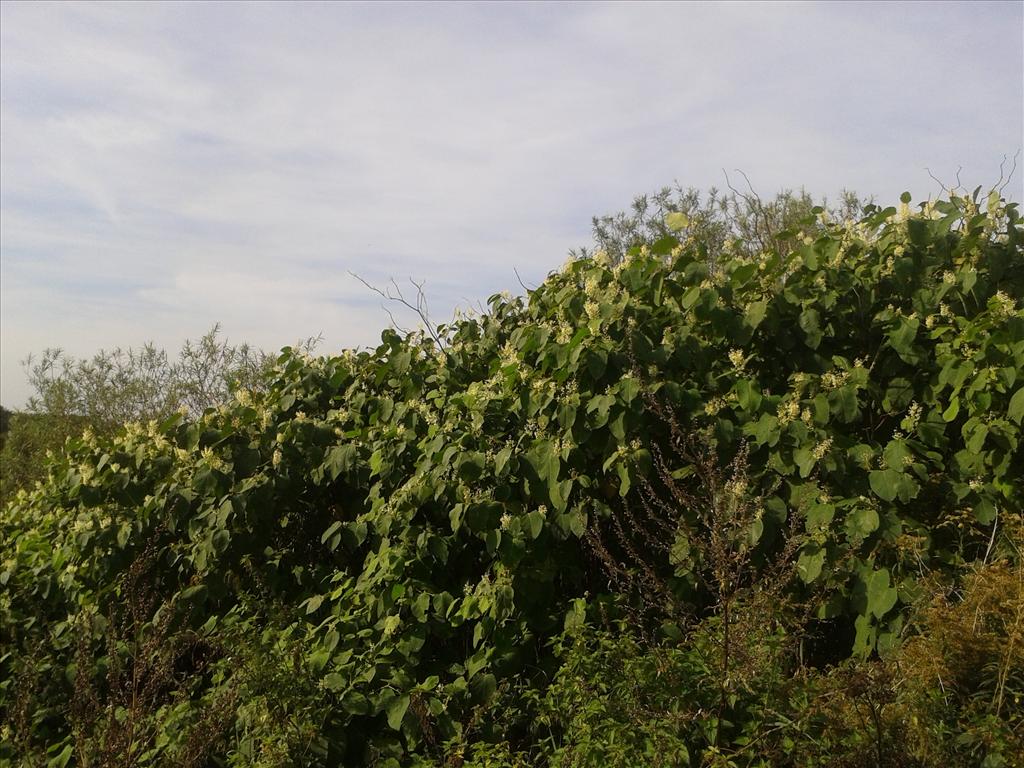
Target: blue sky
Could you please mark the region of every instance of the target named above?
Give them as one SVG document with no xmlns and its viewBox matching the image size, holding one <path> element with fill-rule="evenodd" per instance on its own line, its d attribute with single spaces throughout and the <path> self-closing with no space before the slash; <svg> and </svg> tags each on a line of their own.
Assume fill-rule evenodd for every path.
<svg viewBox="0 0 1024 768">
<path fill-rule="evenodd" d="M 1001 160 L 1024 144 L 1023 3 L 438 4 L 44 3 L 0 3 L 0 403 L 17 407 L 28 394 L 20 362 L 28 353 L 58 345 L 77 355 L 152 340 L 173 349 L 220 321 L 229 337 L 272 349 L 322 331 L 327 351 L 374 342 L 389 319 L 349 269 L 380 285 L 391 277 L 424 279 L 435 319 L 502 289 L 518 290 L 514 268 L 531 284 L 562 263 L 569 248 L 588 242 L 591 216 L 626 208 L 633 196 L 677 181 L 685 186 L 723 186 L 723 170 L 742 169 L 761 193 L 800 187 L 833 197 L 844 187 L 891 202 L 905 189 L 921 200 L 939 191 L 927 172 L 971 186 L 995 182 Z M 1006 194 L 1021 201 L 1024 171 L 1019 170 Z"/>
</svg>

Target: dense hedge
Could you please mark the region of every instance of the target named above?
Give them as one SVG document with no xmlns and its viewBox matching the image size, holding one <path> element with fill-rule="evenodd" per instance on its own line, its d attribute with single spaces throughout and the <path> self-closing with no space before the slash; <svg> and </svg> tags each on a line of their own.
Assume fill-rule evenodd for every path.
<svg viewBox="0 0 1024 768">
<path fill-rule="evenodd" d="M 894 653 L 915 633 L 908 611 L 938 584 L 954 584 L 978 561 L 1019 565 L 1024 400 L 1024 260 L 1016 208 L 993 195 L 869 210 L 860 222 L 817 222 L 795 251 L 738 259 L 689 236 L 685 216 L 669 217 L 678 236 L 647 245 L 614 266 L 598 258 L 573 260 L 526 297 L 491 297 L 490 311 L 437 329 L 444 348 L 421 336 L 385 331 L 376 351 L 315 358 L 285 349 L 267 395 L 238 392 L 235 404 L 189 419 L 129 426 L 117 438 L 72 440 L 43 485 L 16 498 L 2 517 L 0 704 L 5 722 L 0 760 L 29 765 L 478 764 L 697 764 L 732 759 L 751 765 L 789 738 L 790 762 L 799 764 L 799 734 L 753 718 L 752 681 L 733 689 L 694 640 L 693 625 L 722 626 L 725 597 L 747 602 L 778 565 L 794 567 L 777 603 L 809 607 L 799 670 Z M 663 673 L 674 684 L 642 698 L 663 713 L 684 700 L 707 703 L 655 724 L 661 736 L 610 744 L 569 682 L 591 679 L 625 653 L 646 685 Z M 660 502 L 670 523 L 668 560 L 648 563 L 621 523 Z M 968 743 L 970 761 L 1013 749 L 1021 718 L 1007 705 L 991 725 L 1004 741 Z M 745 566 L 732 582 L 721 579 L 715 558 L 726 551 Z M 665 599 L 631 589 L 646 567 Z M 691 510 L 672 499 L 704 499 Z"/>
</svg>

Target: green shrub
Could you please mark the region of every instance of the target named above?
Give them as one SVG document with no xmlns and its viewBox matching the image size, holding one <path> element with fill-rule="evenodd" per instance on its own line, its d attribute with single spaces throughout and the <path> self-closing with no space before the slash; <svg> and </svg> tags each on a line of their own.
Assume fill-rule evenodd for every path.
<svg viewBox="0 0 1024 768">
<path fill-rule="evenodd" d="M 442 342 L 386 331 L 377 350 L 318 358 L 285 349 L 262 392 L 240 391 L 223 407 L 72 441 L 40 488 L 19 493 L 1 519 L 0 704 L 6 723 L 0 759 L 50 765 L 177 764 L 383 765 L 634 762 L 650 759 L 724 765 L 757 765 L 758 754 L 790 754 L 830 718 L 827 665 L 831 658 L 889 656 L 909 631 L 908 612 L 936 580 L 953 586 L 978 560 L 1014 552 L 1005 521 L 1022 514 L 1021 420 L 1024 415 L 1024 263 L 1017 209 L 995 196 L 868 210 L 860 222 L 808 224 L 790 252 L 714 252 L 677 217 L 678 235 L 633 250 L 614 267 L 596 257 L 572 261 L 526 298 L 493 297 L 489 313 L 436 329 Z M 641 619 L 636 639 L 595 632 L 559 649 L 553 642 L 568 628 L 608 625 L 630 615 Z M 869 727 L 833 741 L 832 763 L 874 746 L 889 732 Z M 757 632 L 771 593 L 793 609 L 770 632 Z M 537 733 L 527 713 L 556 709 L 559 733 Z M 644 555 L 635 544 L 650 524 L 671 547 Z M 507 721 L 489 714 L 494 702 L 512 696 Z M 659 586 L 660 605 L 644 601 L 643 579 Z M 838 627 L 816 651 L 811 636 L 822 627 Z M 658 716 L 634 729 L 644 700 Z M 662 663 L 671 673 L 665 690 L 656 687 Z M 601 561 L 599 543 L 622 567 Z"/>
</svg>

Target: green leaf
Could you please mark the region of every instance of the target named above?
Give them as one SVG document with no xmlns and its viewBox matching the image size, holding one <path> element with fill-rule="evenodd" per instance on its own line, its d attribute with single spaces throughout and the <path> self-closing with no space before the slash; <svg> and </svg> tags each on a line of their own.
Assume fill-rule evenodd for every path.
<svg viewBox="0 0 1024 768">
<path fill-rule="evenodd" d="M 799 326 L 804 331 L 806 344 L 812 349 L 816 349 L 820 344 L 822 338 L 822 334 L 820 326 L 820 316 L 817 310 L 813 308 L 805 308 L 799 318 Z"/>
<path fill-rule="evenodd" d="M 899 439 L 894 439 L 889 442 L 883 452 L 883 458 L 886 464 L 890 468 L 900 470 L 904 467 L 907 460 L 913 458 L 905 440 Z"/>
<path fill-rule="evenodd" d="M 477 675 L 473 680 L 470 687 L 472 692 L 473 700 L 479 704 L 486 704 L 494 696 L 497 686 L 497 682 L 495 676 L 489 672 L 481 675 Z"/>
<path fill-rule="evenodd" d="M 525 458 L 528 465 L 534 469 L 534 473 L 541 479 L 547 481 L 558 479 L 558 471 L 561 461 L 551 440 L 538 440 L 526 454 Z"/>
<path fill-rule="evenodd" d="M 855 388 L 851 386 L 847 385 L 834 390 L 829 396 L 831 410 L 837 413 L 840 419 L 843 423 L 851 423 L 856 419 L 859 413 L 859 405 Z"/>
<path fill-rule="evenodd" d="M 816 424 L 823 426 L 828 423 L 830 412 L 828 397 L 824 394 L 819 393 L 814 399 L 813 404 L 814 412 L 813 417 Z"/>
<path fill-rule="evenodd" d="M 323 685 L 327 690 L 336 691 L 342 690 L 347 684 L 346 679 L 340 674 L 336 672 L 332 672 L 325 676 L 322 681 Z"/>
<path fill-rule="evenodd" d="M 914 353 L 913 346 L 919 325 L 919 319 L 913 318 L 901 317 L 897 326 L 889 335 L 890 344 L 900 357 L 906 362 L 916 362 L 918 356 Z"/>
<path fill-rule="evenodd" d="M 871 508 L 859 508 L 854 510 L 847 516 L 846 523 L 846 529 L 849 536 L 856 540 L 862 540 L 878 529 L 880 523 L 880 519 L 877 512 Z"/>
<path fill-rule="evenodd" d="M 581 598 L 576 598 L 571 601 L 569 609 L 566 614 L 564 622 L 564 629 L 568 631 L 583 627 L 586 621 L 586 612 L 587 604 L 585 599 Z"/>
<path fill-rule="evenodd" d="M 961 272 L 960 276 L 962 280 L 963 292 L 970 292 L 976 283 L 977 279 L 977 272 L 972 268 Z"/>
<path fill-rule="evenodd" d="M 371 710 L 371 706 L 370 702 L 364 694 L 354 690 L 350 690 L 342 696 L 341 702 L 341 706 L 344 711 L 356 715 L 364 715 L 369 714 Z"/>
<path fill-rule="evenodd" d="M 879 470 L 871 471 L 869 475 L 869 483 L 873 492 L 882 499 L 886 501 L 893 501 L 896 497 L 899 490 L 901 473 L 891 469 Z"/>
<path fill-rule="evenodd" d="M 599 349 L 591 351 L 587 358 L 587 368 L 589 372 L 594 379 L 598 379 L 603 375 L 607 365 L 607 353 L 602 350 Z"/>
<path fill-rule="evenodd" d="M 693 307 L 701 296 L 701 290 L 700 286 L 693 286 L 688 289 L 681 299 L 681 304 L 683 308 L 688 310 Z"/>
<path fill-rule="evenodd" d="M 691 546 L 688 537 L 682 531 L 676 533 L 675 539 L 669 554 L 669 561 L 671 565 L 678 567 L 687 567 L 690 563 Z"/>
<path fill-rule="evenodd" d="M 763 300 L 759 300 L 747 304 L 744 311 L 744 322 L 753 330 L 757 328 L 765 317 L 767 306 L 767 301 Z"/>
<path fill-rule="evenodd" d="M 477 451 L 470 451 L 462 454 L 458 461 L 458 473 L 460 477 L 468 482 L 472 482 L 478 479 L 483 473 L 485 465 L 485 454 Z"/>
<path fill-rule="evenodd" d="M 991 524 L 997 517 L 997 508 L 989 498 L 983 498 L 973 507 L 973 513 L 976 520 L 983 525 Z"/>
<path fill-rule="evenodd" d="M 48 761 L 48 768 L 65 768 L 68 764 L 72 756 L 73 750 L 73 746 L 69 744 L 58 754 Z"/>
<path fill-rule="evenodd" d="M 808 447 L 797 448 L 793 453 L 793 460 L 799 469 L 801 478 L 809 477 L 817 461 L 812 448 Z"/>
<path fill-rule="evenodd" d="M 754 382 L 746 379 L 739 379 L 735 384 L 733 388 L 737 395 L 739 406 L 746 411 L 756 411 L 760 404 L 762 399 L 762 395 L 759 389 Z"/>
<path fill-rule="evenodd" d="M 529 534 L 531 539 L 536 539 L 540 534 L 543 528 L 545 521 L 545 515 L 541 512 L 536 510 L 526 514 L 526 529 Z"/>
<path fill-rule="evenodd" d="M 590 399 L 586 409 L 587 413 L 596 413 L 597 416 L 592 423 L 594 427 L 599 427 L 603 426 L 607 423 L 610 407 L 614 404 L 615 400 L 614 396 L 610 395 L 597 395 Z"/>
<path fill-rule="evenodd" d="M 497 527 L 504 509 L 500 503 L 491 501 L 481 501 L 468 504 L 465 509 L 465 521 L 469 528 L 476 532 L 485 532 L 493 530 Z"/>
<path fill-rule="evenodd" d="M 760 540 L 764 531 L 764 524 L 762 518 L 758 517 L 753 520 L 748 529 L 747 534 L 747 541 L 751 546 L 755 546 Z"/>
<path fill-rule="evenodd" d="M 867 611 L 880 619 L 893 608 L 898 598 L 897 588 L 890 586 L 890 575 L 888 569 L 882 569 L 873 572 L 867 582 Z"/>
<path fill-rule="evenodd" d="M 369 460 L 369 465 L 371 469 L 371 475 L 379 475 L 383 467 L 384 461 L 382 452 L 379 449 L 373 452 Z"/>
<path fill-rule="evenodd" d="M 317 595 L 306 600 L 306 615 L 311 614 L 318 611 L 324 599 L 324 595 Z"/>
<path fill-rule="evenodd" d="M 989 432 L 988 426 L 983 423 L 978 423 L 972 431 L 970 437 L 966 443 L 966 449 L 972 453 L 976 454 L 981 452 Z"/>
<path fill-rule="evenodd" d="M 942 413 L 942 417 L 945 422 L 951 422 L 956 419 L 959 412 L 960 404 L 958 396 L 953 396 L 946 410 Z"/>
<path fill-rule="evenodd" d="M 745 425 L 744 432 L 754 437 L 758 444 L 763 445 L 773 446 L 778 442 L 779 436 L 779 422 L 776 416 L 768 414 L 762 414 L 758 421 L 752 424 Z"/>
<path fill-rule="evenodd" d="M 508 461 L 513 450 L 509 447 L 504 447 L 495 455 L 495 467 L 494 471 L 496 475 L 500 476 Z"/>
<path fill-rule="evenodd" d="M 825 554 L 824 550 L 815 548 L 812 552 L 804 551 L 798 559 L 797 566 L 797 571 L 804 583 L 811 583 L 820 575 L 824 564 Z"/>
<path fill-rule="evenodd" d="M 666 637 L 675 642 L 678 643 L 682 641 L 684 637 L 683 633 L 678 624 L 670 622 L 664 622 L 661 627 L 662 632 Z"/>
<path fill-rule="evenodd" d="M 758 270 L 758 265 L 754 263 L 745 263 L 737 267 L 730 275 L 730 283 L 735 287 L 743 286 Z"/>
<path fill-rule="evenodd" d="M 819 503 L 814 505 L 808 510 L 806 520 L 806 527 L 809 532 L 816 530 L 823 530 L 828 528 L 834 516 L 835 508 L 832 504 Z"/>
<path fill-rule="evenodd" d="M 314 674 L 319 674 L 326 666 L 330 660 L 331 654 L 326 648 L 321 648 L 308 655 L 308 663 L 311 670 Z"/>
<path fill-rule="evenodd" d="M 874 648 L 877 629 L 872 623 L 870 614 L 858 616 L 855 621 L 855 627 L 856 633 L 854 643 L 853 651 L 856 655 L 865 656 L 869 654 Z"/>
<path fill-rule="evenodd" d="M 324 646 L 328 651 L 333 652 L 337 646 L 340 640 L 340 635 L 338 631 L 334 630 L 330 630 L 325 636 L 324 641 Z"/>
<path fill-rule="evenodd" d="M 410 697 L 407 695 L 402 695 L 391 700 L 386 709 L 388 725 L 394 730 L 400 730 L 401 726 L 410 703 Z"/>
<path fill-rule="evenodd" d="M 620 481 L 619 492 L 619 496 L 623 498 L 627 496 L 631 487 L 631 480 L 628 467 L 624 462 L 619 462 L 616 468 Z"/>
<path fill-rule="evenodd" d="M 333 482 L 341 473 L 347 473 L 354 467 L 358 457 L 358 451 L 354 445 L 348 444 L 333 447 L 328 454 L 326 464 L 330 478 Z"/>
<path fill-rule="evenodd" d="M 1008 418 L 1019 425 L 1024 417 L 1024 386 L 1016 391 L 1010 400 L 1008 411 Z"/>
<path fill-rule="evenodd" d="M 639 380 L 631 376 L 622 379 L 618 387 L 619 393 L 623 402 L 628 403 L 632 402 L 640 391 L 640 384 Z"/>
<path fill-rule="evenodd" d="M 214 550 L 218 553 L 224 553 L 230 544 L 231 535 L 230 531 L 222 529 L 215 532 L 212 537 L 212 543 Z"/>
<path fill-rule="evenodd" d="M 179 596 L 181 600 L 200 602 L 204 600 L 207 592 L 207 586 L 202 584 L 190 587 L 182 591 Z"/>
<path fill-rule="evenodd" d="M 321 536 L 321 543 L 326 544 L 330 538 L 331 540 L 342 526 L 344 522 L 340 521 L 336 521 L 331 524 Z M 334 550 L 340 542 L 340 534 L 335 542 L 333 541 L 330 549 Z"/>
<path fill-rule="evenodd" d="M 552 504 L 559 509 L 564 507 L 564 499 L 562 499 L 558 479 L 561 461 L 553 443 L 549 440 L 538 440 L 525 456 L 526 462 L 532 469 L 537 479 L 546 484 Z"/>
<path fill-rule="evenodd" d="M 427 677 L 424 681 L 417 686 L 422 691 L 431 691 L 436 688 L 439 682 L 439 677 L 436 675 L 432 675 Z"/>
</svg>

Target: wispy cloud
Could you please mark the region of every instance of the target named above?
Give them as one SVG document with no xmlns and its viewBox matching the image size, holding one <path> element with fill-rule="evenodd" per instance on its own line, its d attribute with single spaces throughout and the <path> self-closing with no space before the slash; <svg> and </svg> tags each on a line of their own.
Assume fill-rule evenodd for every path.
<svg viewBox="0 0 1024 768">
<path fill-rule="evenodd" d="M 388 319 L 348 270 L 383 284 L 390 276 L 425 278 L 439 318 L 454 304 L 517 286 L 513 266 L 531 282 L 557 266 L 569 248 L 587 242 L 590 215 L 623 208 L 633 195 L 676 180 L 701 187 L 722 184 L 721 168 L 743 168 L 762 191 L 801 186 L 835 195 L 842 186 L 889 198 L 908 188 L 919 197 L 937 190 L 925 171 L 982 185 L 994 180 L 1002 156 L 1020 148 L 1023 110 L 1021 4 L 345 4 L 6 4 L 0 6 L 0 399 L 17 404 L 26 395 L 18 360 L 46 345 L 62 344 L 77 353 L 152 339 L 172 347 L 220 320 L 232 336 L 272 348 L 323 330 L 329 348 L 372 342 Z M 1021 173 L 1009 191 L 1021 200 Z"/>
</svg>

